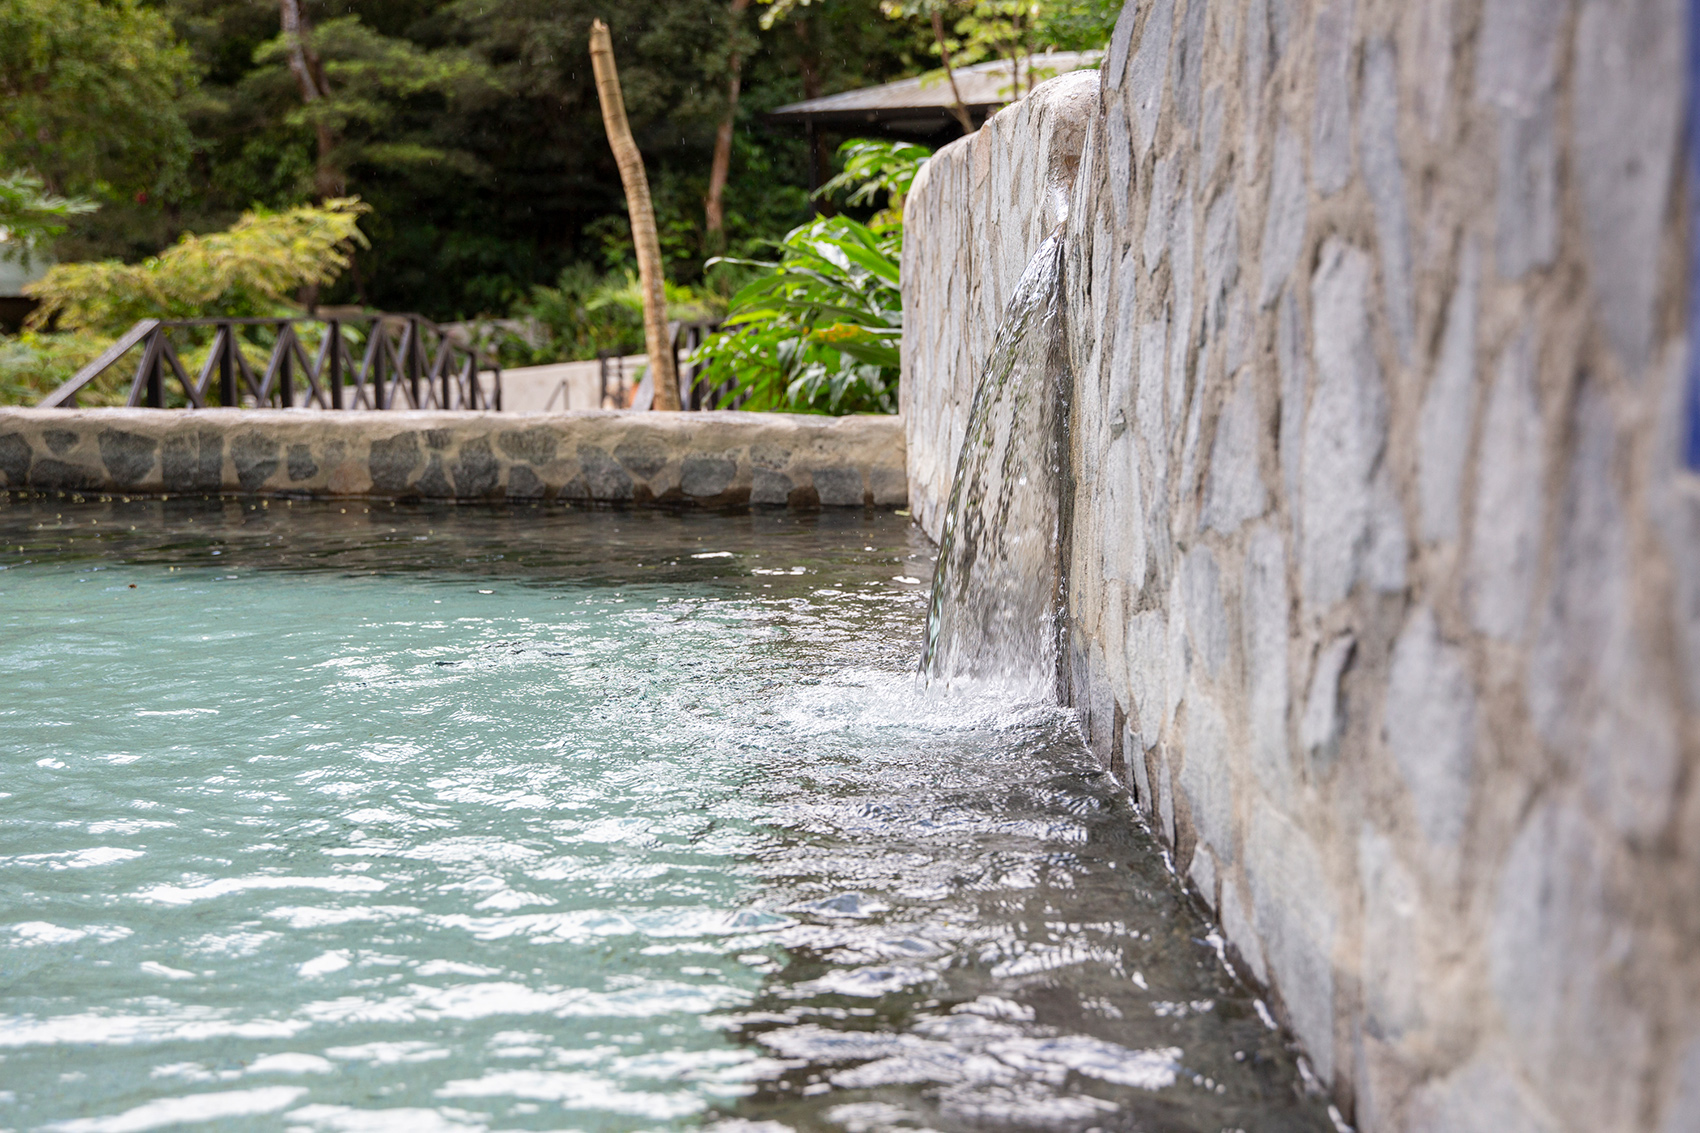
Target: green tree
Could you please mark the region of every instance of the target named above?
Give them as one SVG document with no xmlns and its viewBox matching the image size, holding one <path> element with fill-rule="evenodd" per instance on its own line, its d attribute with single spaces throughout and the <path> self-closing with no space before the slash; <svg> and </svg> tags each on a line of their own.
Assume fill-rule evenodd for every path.
<svg viewBox="0 0 1700 1133">
<path fill-rule="evenodd" d="M 196 83 L 189 53 L 176 39 L 166 16 L 133 0 L 0 0 L 0 168 L 25 169 L 41 179 L 49 191 L 107 198 L 165 193 L 181 184 L 193 142 L 179 109 Z"/>
<path fill-rule="evenodd" d="M 29 321 L 38 330 L 56 318 L 62 327 L 116 334 L 145 317 L 186 318 L 221 315 L 240 317 L 279 313 L 298 289 L 331 283 L 348 265 L 353 248 L 366 242 L 356 223 L 367 207 L 348 197 L 276 213 L 248 212 L 230 230 L 205 236 L 187 235 L 166 252 L 135 265 L 114 261 L 57 264 L 40 280 L 26 286 L 26 292 L 41 302 Z"/>
</svg>

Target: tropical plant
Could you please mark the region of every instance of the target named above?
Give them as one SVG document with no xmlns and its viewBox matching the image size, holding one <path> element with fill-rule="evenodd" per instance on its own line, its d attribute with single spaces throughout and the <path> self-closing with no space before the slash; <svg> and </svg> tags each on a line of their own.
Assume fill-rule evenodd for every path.
<svg viewBox="0 0 1700 1133">
<path fill-rule="evenodd" d="M 931 153 L 926 147 L 915 143 L 879 139 L 853 138 L 839 146 L 838 155 L 843 163 L 843 171 L 826 182 L 816 193 L 817 197 L 847 192 L 846 203 L 853 206 L 868 204 L 881 192 L 886 194 L 887 206 L 872 218 L 872 224 L 901 224 L 904 201 L 915 177 Z"/>
<path fill-rule="evenodd" d="M 114 260 L 56 265 L 40 280 L 26 286 L 25 292 L 41 302 L 29 323 L 40 329 L 56 318 L 60 327 L 117 333 L 143 317 L 185 318 L 215 315 L 247 316 L 283 313 L 297 289 L 328 285 L 348 266 L 353 247 L 366 244 L 357 222 L 367 208 L 357 198 L 343 198 L 277 212 L 258 210 L 247 213 L 229 230 L 205 236 L 185 235 L 170 249 L 137 265 Z"/>
<path fill-rule="evenodd" d="M 631 270 L 600 275 L 588 264 L 576 263 L 563 270 L 553 286 L 535 286 L 528 298 L 513 306 L 514 318 L 503 321 L 498 347 L 504 365 L 531 365 L 594 358 L 606 350 L 623 354 L 643 353 L 645 347 L 640 282 Z M 725 302 L 710 293 L 668 281 L 666 285 L 667 316 L 670 321 L 711 322 L 725 311 Z"/>
<path fill-rule="evenodd" d="M 70 217 L 92 211 L 98 206 L 85 199 L 60 197 L 47 192 L 41 179 L 25 173 L 0 175 L 0 260 L 15 259 L 28 265 L 38 243 L 62 233 Z"/>
<path fill-rule="evenodd" d="M 778 244 L 778 261 L 730 260 L 765 272 L 734 295 L 722 331 L 709 337 L 692 356 L 701 381 L 724 388 L 721 405 L 739 404 L 746 409 L 840 414 L 896 411 L 902 315 L 898 281 L 899 225 L 865 226 L 842 216 L 815 220 L 792 231 Z"/>
</svg>

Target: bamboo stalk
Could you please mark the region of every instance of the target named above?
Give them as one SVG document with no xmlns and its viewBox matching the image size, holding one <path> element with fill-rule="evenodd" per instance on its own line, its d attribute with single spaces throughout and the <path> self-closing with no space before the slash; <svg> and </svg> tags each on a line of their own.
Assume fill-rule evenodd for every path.
<svg viewBox="0 0 1700 1133">
<path fill-rule="evenodd" d="M 664 278 L 653 206 L 643 162 L 627 120 L 608 27 L 599 19 L 593 21 L 590 37 L 590 51 L 605 128 L 623 181 L 643 296 L 646 348 L 654 389 L 653 407 L 658 410 L 680 410 L 678 383 L 667 327 Z"/>
</svg>

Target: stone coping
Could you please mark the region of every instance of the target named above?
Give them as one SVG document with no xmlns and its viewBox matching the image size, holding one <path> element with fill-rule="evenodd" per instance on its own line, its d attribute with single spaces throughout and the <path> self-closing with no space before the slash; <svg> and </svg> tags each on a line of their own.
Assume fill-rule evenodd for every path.
<svg viewBox="0 0 1700 1133">
<path fill-rule="evenodd" d="M 173 494 L 490 501 L 512 500 L 723 508 L 762 505 L 807 509 L 822 507 L 903 507 L 907 500 L 903 425 L 899 416 L 836 417 L 731 411 L 668 413 L 596 410 L 526 414 L 459 411 L 327 412 L 304 410 L 209 409 L 205 410 L 0 408 L 0 490 L 139 495 Z"/>
</svg>

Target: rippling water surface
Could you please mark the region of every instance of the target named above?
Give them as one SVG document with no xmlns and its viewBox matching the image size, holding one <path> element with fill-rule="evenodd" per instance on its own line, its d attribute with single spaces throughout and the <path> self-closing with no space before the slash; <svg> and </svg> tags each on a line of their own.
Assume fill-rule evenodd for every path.
<svg viewBox="0 0 1700 1133">
<path fill-rule="evenodd" d="M 208 1128 L 322 1131 L 534 1129 L 743 1131 L 1328 1129 L 1261 1006 L 1218 961 L 1209 929 L 1183 901 L 1126 799 L 1093 769 L 1066 714 L 992 695 L 928 694 L 912 676 L 925 616 L 928 546 L 893 515 L 724 517 L 170 502 L 81 504 L 0 500 L 0 1129 L 127 1133 L 201 1122 Z"/>
</svg>

